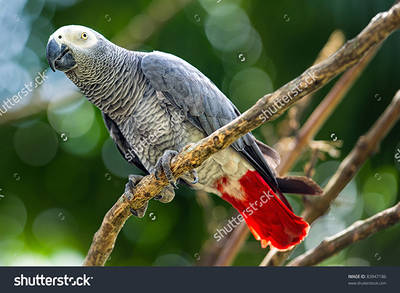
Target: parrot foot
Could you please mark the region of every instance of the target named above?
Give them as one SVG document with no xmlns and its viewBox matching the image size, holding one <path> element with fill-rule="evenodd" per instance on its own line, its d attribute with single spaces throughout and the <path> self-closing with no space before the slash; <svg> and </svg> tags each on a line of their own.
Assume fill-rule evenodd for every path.
<svg viewBox="0 0 400 293">
<path fill-rule="evenodd" d="M 144 217 L 148 207 L 148 202 L 146 202 L 144 206 L 140 208 L 135 210 L 136 209 L 130 208 L 130 212 L 133 213 L 131 214 L 139 218 L 143 218 Z"/>
<path fill-rule="evenodd" d="M 128 180 L 129 180 L 125 187 L 125 190 L 124 195 L 127 200 L 132 200 L 133 196 L 133 195 L 132 191 L 136 188 L 135 187 L 140 181 L 143 177 L 144 176 L 138 175 L 130 175 Z M 143 207 L 136 210 L 132 208 L 130 208 L 131 213 L 135 216 L 141 218 L 143 218 L 146 212 L 148 206 L 148 202 L 147 201 Z"/>
<path fill-rule="evenodd" d="M 193 170 L 189 171 L 190 175 L 192 176 L 193 180 L 194 181 L 190 182 L 191 184 L 195 184 L 199 182 L 199 180 L 198 175 L 196 170 L 192 169 Z"/>
<path fill-rule="evenodd" d="M 166 150 L 156 164 L 154 174 L 157 179 L 159 179 L 160 178 L 156 175 L 159 174 L 163 170 L 169 182 L 173 187 L 177 189 L 178 187 L 176 183 L 176 180 L 173 175 L 170 167 L 171 159 L 178 154 L 178 152 L 173 150 Z"/>
<path fill-rule="evenodd" d="M 163 189 L 160 194 L 155 197 L 154 198 L 154 199 L 159 201 L 163 203 L 168 203 L 172 201 L 174 199 L 175 195 L 174 187 L 170 185 L 169 185 Z"/>
<path fill-rule="evenodd" d="M 188 172 L 191 178 L 193 178 L 193 181 L 188 183 L 194 184 L 198 183 L 199 180 L 198 175 L 196 170 L 192 169 L 192 170 Z M 188 150 L 194 146 L 196 144 L 192 143 L 191 143 L 187 144 L 187 145 L 183 147 L 181 151 L 183 152 Z"/>
</svg>

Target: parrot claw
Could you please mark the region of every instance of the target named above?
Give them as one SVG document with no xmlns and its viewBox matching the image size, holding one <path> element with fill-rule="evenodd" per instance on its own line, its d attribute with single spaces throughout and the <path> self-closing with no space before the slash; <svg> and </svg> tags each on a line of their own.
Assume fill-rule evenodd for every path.
<svg viewBox="0 0 400 293">
<path fill-rule="evenodd" d="M 138 217 L 138 215 L 137 211 L 132 208 L 130 208 L 130 210 L 131 214 L 137 217 Z"/>
<path fill-rule="evenodd" d="M 129 201 L 133 199 L 133 194 L 132 192 L 137 184 L 138 184 L 143 177 L 144 176 L 138 175 L 130 175 L 128 181 L 128 182 L 125 187 L 125 191 L 124 194 L 125 198 Z M 135 216 L 140 218 L 144 217 L 145 214 L 148 206 L 148 202 L 146 202 L 146 203 L 143 207 L 136 210 L 132 208 L 130 208 L 131 213 Z"/>
<path fill-rule="evenodd" d="M 190 171 L 191 176 L 193 177 L 193 181 L 189 183 L 193 184 L 197 184 L 199 181 L 198 175 L 196 169 L 195 171 L 194 169 Z"/>
<path fill-rule="evenodd" d="M 143 218 L 145 214 L 148 207 L 148 202 L 146 202 L 144 206 L 136 210 L 132 208 L 130 208 L 130 212 L 133 213 L 131 214 L 139 218 Z"/>
<path fill-rule="evenodd" d="M 192 169 L 192 170 L 188 172 L 190 176 L 190 177 L 194 180 L 188 183 L 192 184 L 197 184 L 199 181 L 198 175 L 196 170 L 194 169 Z M 196 144 L 192 143 L 190 143 L 183 147 L 181 151 L 184 152 L 188 150 L 194 146 Z"/>
<path fill-rule="evenodd" d="M 157 179 L 159 179 L 160 178 L 156 175 L 163 170 L 170 184 L 176 189 L 178 188 L 177 183 L 176 185 L 176 180 L 173 175 L 170 167 L 171 159 L 178 154 L 178 152 L 173 150 L 166 150 L 156 164 L 154 174 Z"/>
<path fill-rule="evenodd" d="M 142 180 L 143 176 L 141 175 L 129 175 L 128 180 L 128 184 L 127 182 L 126 188 L 130 187 L 130 190 L 133 190 L 138 183 Z"/>
<path fill-rule="evenodd" d="M 163 170 L 170 184 L 163 189 L 154 199 L 159 201 L 163 203 L 168 203 L 172 201 L 175 195 L 174 189 L 179 189 L 176 183 L 176 179 L 174 177 L 170 168 L 170 163 L 172 158 L 178 154 L 178 152 L 171 150 L 166 150 L 155 166 L 153 174 L 159 180 L 158 174 Z"/>
<path fill-rule="evenodd" d="M 174 187 L 170 185 L 169 185 L 162 190 L 160 194 L 155 197 L 154 198 L 154 199 L 159 201 L 163 203 L 168 203 L 172 201 L 174 199 L 175 195 Z"/>
</svg>

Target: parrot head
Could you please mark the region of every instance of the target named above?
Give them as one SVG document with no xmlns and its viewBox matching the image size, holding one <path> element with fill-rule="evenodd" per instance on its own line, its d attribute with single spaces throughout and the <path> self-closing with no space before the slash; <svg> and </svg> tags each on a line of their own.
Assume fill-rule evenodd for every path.
<svg viewBox="0 0 400 293">
<path fill-rule="evenodd" d="M 50 66 L 53 71 L 58 70 L 65 72 L 80 68 L 81 70 L 85 68 L 90 69 L 99 59 L 99 54 L 104 53 L 104 43 L 108 42 L 102 35 L 87 27 L 76 25 L 67 25 L 69 26 L 64 26 L 55 31 L 50 37 L 47 45 L 46 52 L 47 59 Z"/>
</svg>

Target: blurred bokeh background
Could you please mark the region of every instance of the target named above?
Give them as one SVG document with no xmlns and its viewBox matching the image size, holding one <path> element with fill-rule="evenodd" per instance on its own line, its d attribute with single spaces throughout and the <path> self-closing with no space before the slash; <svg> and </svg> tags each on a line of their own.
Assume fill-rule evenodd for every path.
<svg viewBox="0 0 400 293">
<path fill-rule="evenodd" d="M 79 24 L 91 27 L 123 47 L 145 51 L 158 50 L 169 52 L 183 58 L 201 70 L 243 111 L 253 105 L 259 97 L 278 88 L 312 64 L 333 31 L 339 29 L 350 39 L 364 28 L 374 15 L 389 8 L 394 0 L 301 0 L 297 1 L 227 0 L 97 0 L 18 0 L 12 1 L 0 0 L 0 265 L 80 265 L 106 212 L 123 192 L 128 174 L 140 172 L 125 163 L 107 134 L 99 111 L 88 102 L 62 73 L 50 71 L 45 59 L 45 48 L 49 34 L 62 25 Z M 182 186 L 171 204 L 165 205 L 151 201 L 146 217 L 142 219 L 130 218 L 120 235 L 107 265 L 196 265 L 202 261 L 204 243 L 213 241 L 212 236 L 234 213 L 231 207 L 215 196 L 199 196 Z M 314 179 L 323 186 L 361 135 L 366 132 L 387 106 L 399 86 L 400 66 L 400 32 L 390 37 L 315 139 L 328 141 L 341 140 L 340 156 L 336 158 L 327 155 L 317 163 Z M 321 240 L 343 229 L 355 221 L 367 217 L 392 205 L 399 200 L 398 186 L 400 165 L 394 159 L 400 139 L 398 124 L 382 143 L 379 149 L 342 193 L 328 214 L 314 224 L 308 237 L 295 251 L 294 256 L 317 245 Z M 325 261 L 322 265 L 400 265 L 400 226 L 396 225 L 350 247 Z M 234 265 L 258 265 L 266 253 L 252 236 L 246 243 L 235 261 Z M 279 140 L 279 126 L 283 118 L 263 126 L 255 132 L 258 138 L 272 145 Z M 302 123 L 330 89 L 333 82 L 316 94 L 302 117 Z M 300 175 L 310 155 L 306 151 L 293 171 Z M 5 110 L 5 101 L 19 93 L 21 100 Z M 298 213 L 302 206 L 300 197 L 290 196 L 290 201 Z"/>
</svg>

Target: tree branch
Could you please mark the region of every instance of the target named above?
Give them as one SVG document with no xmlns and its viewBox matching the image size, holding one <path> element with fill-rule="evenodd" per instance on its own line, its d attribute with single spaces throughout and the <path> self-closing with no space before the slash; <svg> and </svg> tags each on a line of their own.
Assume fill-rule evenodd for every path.
<svg viewBox="0 0 400 293">
<path fill-rule="evenodd" d="M 172 0 L 168 1 L 162 0 L 157 0 L 150 3 L 143 13 L 135 16 L 132 19 L 129 23 L 112 41 L 120 46 L 134 50 L 143 45 L 146 40 L 147 40 L 163 27 L 165 23 L 172 18 L 188 4 L 193 0 Z M 36 99 L 32 99 L 29 104 L 16 111 L 8 112 L 7 115 L 0 116 L 0 125 L 23 119 L 36 114 L 48 108 L 49 102 L 41 100 L 39 95 L 36 95 Z M 77 91 L 76 95 L 63 99 L 69 101 L 74 101 L 79 99 L 81 96 Z"/>
<path fill-rule="evenodd" d="M 344 230 L 324 240 L 316 247 L 297 257 L 290 262 L 287 266 L 309 266 L 314 265 L 335 254 L 346 247 L 354 243 L 364 239 L 371 235 L 376 233 L 385 228 L 395 225 L 400 221 L 400 202 L 394 206 L 379 213 L 365 220 L 356 222 Z"/>
<path fill-rule="evenodd" d="M 331 178 L 326 186 L 322 197 L 318 198 L 310 198 L 310 203 L 302 213 L 302 217 L 310 224 L 327 211 L 331 203 L 339 194 L 355 175 L 359 169 L 370 155 L 376 150 L 379 144 L 399 118 L 400 112 L 400 91 L 398 91 L 390 104 L 366 135 L 360 137 L 355 147 L 343 161 L 336 172 Z M 279 251 L 272 249 L 263 260 L 261 266 L 270 265 L 281 265 L 290 254 L 292 250 L 284 251 Z"/>
<path fill-rule="evenodd" d="M 298 77 L 271 94 L 262 97 L 255 105 L 233 121 L 197 143 L 190 146 L 177 155 L 171 163 L 171 169 L 176 179 L 185 173 L 199 166 L 213 154 L 227 147 L 243 135 L 258 127 L 265 122 L 276 118 L 291 105 L 306 95 L 319 89 L 337 75 L 355 64 L 366 54 L 370 47 L 377 45 L 387 38 L 392 32 L 400 27 L 400 4 L 396 4 L 387 12 L 378 14 L 362 32 L 352 40 L 348 42 L 335 54 L 325 61 L 310 68 Z M 95 235 L 91 247 L 83 265 L 103 265 L 108 258 L 112 250 L 119 231 L 129 216 L 129 207 L 136 209 L 140 208 L 149 200 L 161 192 L 162 188 L 169 184 L 164 174 L 160 174 L 160 180 L 156 179 L 154 175 L 149 175 L 143 178 L 133 191 L 134 197 L 130 200 L 122 196 L 106 215 L 100 228 Z M 271 109 L 281 105 L 273 115 L 266 115 Z M 296 89 L 297 95 L 293 94 Z"/>
<path fill-rule="evenodd" d="M 310 94 L 297 103 L 292 107 L 288 111 L 286 119 L 278 125 L 278 129 L 280 137 L 288 137 L 292 136 L 294 132 L 298 130 L 299 125 L 299 121 L 303 113 L 309 104 L 314 95 Z M 323 61 L 333 54 L 342 47 L 345 41 L 345 37 L 342 31 L 336 29 L 330 36 L 327 42 L 321 50 L 313 64 L 313 66 Z M 277 151 L 281 151 L 279 147 Z"/>
<path fill-rule="evenodd" d="M 296 162 L 299 157 L 307 145 L 315 136 L 319 130 L 329 117 L 346 95 L 354 83 L 375 55 L 380 46 L 371 48 L 369 52 L 362 58 L 360 62 L 353 67 L 342 76 L 324 99 L 313 112 L 307 120 L 296 136 L 295 140 L 290 149 L 283 157 L 282 161 L 278 167 L 278 173 L 282 175 L 286 174 Z"/>
<path fill-rule="evenodd" d="M 335 84 L 328 94 L 313 112 L 299 131 L 292 144 L 287 144 L 286 140 L 291 138 L 285 138 L 281 141 L 287 145 L 291 145 L 281 156 L 282 160 L 277 169 L 278 173 L 283 177 L 292 168 L 301 154 L 341 101 L 357 79 L 361 73 L 369 63 L 379 48 L 381 46 L 377 46 L 370 49 L 366 55 L 355 65 L 344 74 Z M 234 258 L 246 240 L 250 232 L 244 222 L 235 228 L 234 234 L 228 239 L 227 243 L 222 249 L 216 261 L 215 265 L 220 266 L 225 266 L 229 265 L 233 262 Z M 308 99 L 311 95 L 304 97 Z M 290 110 L 294 108 L 293 106 Z"/>
<path fill-rule="evenodd" d="M 226 242 L 221 250 L 218 255 L 217 258 L 213 264 L 215 266 L 226 266 L 231 265 L 235 257 L 247 239 L 250 231 L 247 226 L 245 222 L 241 222 L 237 227 L 235 227 L 229 238 Z"/>
<path fill-rule="evenodd" d="M 312 222 L 326 212 L 330 204 L 351 180 L 368 157 L 377 150 L 379 144 L 396 122 L 398 121 L 400 113 L 400 91 L 398 91 L 389 105 L 381 116 L 375 123 L 365 136 L 360 137 L 355 147 L 343 161 L 335 174 L 329 181 L 324 190 L 323 196 L 317 199 L 312 200 L 312 205 L 304 210 L 303 215 L 307 221 Z"/>
<path fill-rule="evenodd" d="M 224 239 L 225 242 L 221 249 L 219 245 L 215 244 L 215 249 L 218 249 L 217 256 L 215 262 L 210 264 L 217 266 L 226 266 L 231 265 L 235 257 L 249 236 L 249 230 L 245 222 L 243 222 L 236 227 L 235 226 L 233 233 L 229 235 L 228 239 Z M 281 123 L 282 125 L 280 132 L 282 137 L 285 137 L 291 135 L 292 130 L 297 129 L 298 119 L 302 112 L 314 95 L 310 94 L 303 98 L 289 109 L 289 111 L 286 120 Z M 344 43 L 345 39 L 343 33 L 340 31 L 334 31 L 330 36 L 327 42 L 323 47 L 313 65 L 320 63 L 337 51 Z M 280 145 L 279 141 L 276 145 Z M 277 151 L 281 151 L 278 147 Z"/>
</svg>

